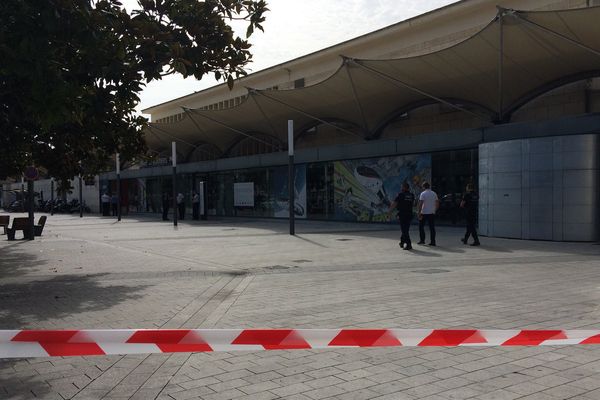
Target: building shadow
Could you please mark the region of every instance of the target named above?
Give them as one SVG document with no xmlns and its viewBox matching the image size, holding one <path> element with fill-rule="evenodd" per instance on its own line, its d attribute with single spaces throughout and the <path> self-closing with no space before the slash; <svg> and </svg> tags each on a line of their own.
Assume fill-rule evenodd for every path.
<svg viewBox="0 0 600 400">
<path fill-rule="evenodd" d="M 24 247 L 22 246 L 34 246 L 36 242 L 26 241 L 16 241 L 8 244 L 3 243 L 0 249 L 0 279 L 4 278 L 21 276 L 27 273 L 29 269 L 39 267 L 41 262 L 37 256 L 31 253 L 31 251 L 23 251 Z"/>
<path fill-rule="evenodd" d="M 0 329 L 16 330 L 23 329 L 82 329 L 107 328 L 100 319 L 88 317 L 84 314 L 92 315 L 96 312 L 113 308 L 130 301 L 139 301 L 144 297 L 143 292 L 149 285 L 121 285 L 118 280 L 104 280 L 105 273 L 92 275 L 64 275 L 43 279 L 16 283 L 0 284 Z M 77 377 L 90 372 L 93 377 L 98 375 L 97 365 L 111 364 L 120 356 L 99 356 L 97 357 L 73 357 L 73 363 L 67 372 L 68 359 L 54 358 L 8 359 L 0 359 L 0 398 L 14 399 L 45 398 L 70 398 L 77 393 L 77 386 L 63 380 L 72 375 L 73 383 L 81 384 Z M 38 367 L 48 369 L 48 374 L 35 372 Z M 18 275 L 18 267 L 8 263 L 9 267 L 14 268 L 13 275 Z M 22 261 L 26 263 L 35 262 L 33 257 Z M 47 380 L 49 376 L 53 376 L 58 386 L 51 380 Z M 13 261 L 18 255 L 14 254 L 10 256 Z M 59 379 L 64 373 L 66 378 Z M 54 364 L 55 359 L 61 364 Z"/>
<path fill-rule="evenodd" d="M 104 274 L 92 275 L 63 275 L 47 279 L 42 279 L 20 283 L 0 284 L 0 329 L 44 329 L 51 325 L 53 329 L 64 326 L 65 329 L 78 329 L 91 328 L 88 326 L 72 326 L 78 314 L 108 309 L 125 302 L 139 299 L 144 296 L 138 292 L 145 290 L 149 285 L 108 285 L 100 279 Z"/>
</svg>

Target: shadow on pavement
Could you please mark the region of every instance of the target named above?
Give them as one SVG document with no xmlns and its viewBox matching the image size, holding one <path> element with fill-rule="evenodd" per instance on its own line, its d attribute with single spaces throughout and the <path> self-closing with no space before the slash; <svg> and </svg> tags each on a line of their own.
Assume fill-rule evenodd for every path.
<svg viewBox="0 0 600 400">
<path fill-rule="evenodd" d="M 489 245 L 484 242 L 483 241 L 481 245 L 476 248 L 478 248 L 482 250 L 492 252 L 507 253 L 511 253 L 514 251 L 510 249 L 497 246 L 493 246 Z"/>
<path fill-rule="evenodd" d="M 429 252 L 420 250 L 414 246 L 413 247 L 411 250 L 406 250 L 406 252 L 410 252 L 409 253 L 421 256 L 432 257 L 442 257 L 442 255 L 437 253 Z"/>
<path fill-rule="evenodd" d="M 459 249 L 448 247 L 444 245 L 445 246 L 442 246 L 438 245 L 434 247 L 428 246 L 433 250 L 450 253 L 464 253 L 466 252 L 462 249 Z"/>
<path fill-rule="evenodd" d="M 124 302 L 139 299 L 142 295 L 136 293 L 145 289 L 148 285 L 127 286 L 123 285 L 108 285 L 98 279 L 104 274 L 84 275 L 62 275 L 48 279 L 17 283 L 0 285 L 0 329 L 19 329 L 28 328 L 43 329 L 48 327 L 45 323 L 52 320 L 52 329 L 59 327 L 74 329 L 91 328 L 88 326 L 72 326 L 73 316 L 78 314 L 108 309 Z"/>
<path fill-rule="evenodd" d="M 28 269 L 40 266 L 43 261 L 39 260 L 39 258 L 31 253 L 31 246 L 35 246 L 35 241 L 19 241 L 0 246 L 0 279 L 3 278 L 20 276 L 26 274 Z M 24 246 L 28 246 L 26 250 Z"/>
<path fill-rule="evenodd" d="M 0 329 L 70 329 L 101 328 L 97 326 L 82 325 L 81 321 L 89 321 L 93 324 L 102 324 L 100 318 L 72 318 L 78 314 L 97 312 L 115 307 L 132 300 L 138 300 L 144 296 L 140 293 L 149 285 L 114 285 L 102 280 L 104 274 L 84 275 L 63 275 L 47 279 L 11 284 L 0 284 Z M 70 382 L 82 383 L 82 376 L 96 377 L 100 371 L 96 365 L 116 362 L 108 357 L 94 357 L 86 361 L 78 357 L 73 357 L 73 364 L 69 366 L 65 359 L 58 358 L 12 359 L 0 359 L 0 399 L 59 398 L 71 398 L 80 390 Z M 16 252 L 10 253 L 3 252 L 4 263 L 0 264 L 0 268 L 12 268 L 11 275 L 17 275 L 17 271 L 22 268 L 18 263 L 29 264 L 36 262 L 35 257 L 24 258 Z M 54 382 L 48 379 L 52 375 L 59 386 L 54 387 Z M 45 372 L 32 374 L 32 368 Z M 54 364 L 55 359 L 61 364 Z M 35 366 L 27 365 L 35 362 Z"/>
<path fill-rule="evenodd" d="M 323 248 L 327 248 L 328 247 L 324 245 L 315 241 L 302 237 L 298 235 L 293 236 L 295 237 L 306 242 L 310 243 Z"/>
</svg>

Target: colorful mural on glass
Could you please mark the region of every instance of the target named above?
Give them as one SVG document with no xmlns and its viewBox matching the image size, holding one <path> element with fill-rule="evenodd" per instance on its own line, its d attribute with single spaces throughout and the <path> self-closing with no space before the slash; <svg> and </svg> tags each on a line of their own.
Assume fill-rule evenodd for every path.
<svg viewBox="0 0 600 400">
<path fill-rule="evenodd" d="M 428 153 L 421 155 L 414 155 L 367 159 L 340 161 L 334 163 L 335 211 L 336 219 L 351 221 L 360 221 L 383 222 L 390 221 L 389 207 L 405 181 L 409 183 L 416 196 L 421 191 L 420 185 L 424 180 L 431 181 L 431 157 Z"/>
<path fill-rule="evenodd" d="M 273 184 L 272 193 L 274 194 L 273 211 L 273 216 L 283 218 L 289 217 L 289 207 L 288 201 L 289 197 L 287 181 L 288 181 L 288 169 L 282 167 L 274 170 L 273 177 Z M 294 210 L 296 218 L 307 218 L 306 193 L 306 165 L 295 165 L 295 195 Z"/>
</svg>

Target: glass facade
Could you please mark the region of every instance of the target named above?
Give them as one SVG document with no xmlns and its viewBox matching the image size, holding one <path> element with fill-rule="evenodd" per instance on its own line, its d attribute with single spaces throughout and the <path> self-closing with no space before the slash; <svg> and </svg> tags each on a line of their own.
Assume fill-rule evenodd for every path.
<svg viewBox="0 0 600 400">
<path fill-rule="evenodd" d="M 308 218 L 315 219 L 334 219 L 335 215 L 334 187 L 333 183 L 334 175 L 334 164 L 330 163 L 321 163 L 309 164 L 307 168 L 307 210 Z"/>
<path fill-rule="evenodd" d="M 460 150 L 432 153 L 432 189 L 437 193 L 440 200 L 440 208 L 437 214 L 437 219 L 441 222 L 454 225 L 459 224 L 463 224 L 465 220 L 464 211 L 460 207 L 460 202 L 466 186 L 468 183 L 472 183 L 476 189 L 478 185 L 478 149 L 468 149 L 466 150 Z"/>
<path fill-rule="evenodd" d="M 450 151 L 410 155 L 312 163 L 296 165 L 294 211 L 297 218 L 324 220 L 383 222 L 390 221 L 388 210 L 403 182 L 408 183 L 417 196 L 423 181 L 430 181 L 440 200 L 439 221 L 446 224 L 460 224 L 464 218 L 459 207 L 461 197 L 468 182 L 477 185 L 478 169 L 478 153 L 476 149 Z M 262 217 L 288 218 L 288 166 L 271 167 L 203 173 L 177 174 L 177 191 L 185 196 L 186 214 L 191 216 L 193 191 L 198 191 L 200 181 L 206 183 L 208 215 L 219 216 Z M 162 192 L 172 193 L 172 176 L 122 180 L 123 203 L 129 212 L 161 213 Z M 236 206 L 236 197 L 243 195 L 236 191 L 236 183 L 244 183 L 253 190 L 245 195 L 254 197 L 250 206 Z M 112 189 L 116 188 L 115 181 L 103 184 Z"/>
</svg>

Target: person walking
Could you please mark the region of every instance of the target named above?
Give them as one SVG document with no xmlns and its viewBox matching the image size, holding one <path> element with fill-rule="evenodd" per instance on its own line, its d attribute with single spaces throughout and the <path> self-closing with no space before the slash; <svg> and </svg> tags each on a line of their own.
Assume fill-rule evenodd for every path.
<svg viewBox="0 0 600 400">
<path fill-rule="evenodd" d="M 105 216 L 110 216 L 110 209 L 111 197 L 106 192 L 101 196 L 102 210 L 102 215 Z"/>
<path fill-rule="evenodd" d="M 184 199 L 185 199 L 184 195 L 180 192 L 179 192 L 176 199 L 177 201 L 177 205 L 179 213 L 179 218 L 180 220 L 184 220 L 185 214 L 185 203 Z"/>
<path fill-rule="evenodd" d="M 425 231 L 424 227 L 426 222 L 428 224 L 430 232 L 430 246 L 436 246 L 435 214 L 439 208 L 440 203 L 437 194 L 430 189 L 430 184 L 427 182 L 423 182 L 422 186 L 424 190 L 421 193 L 419 197 L 419 202 L 417 207 L 419 220 L 419 226 L 420 240 L 417 244 L 425 244 Z"/>
<path fill-rule="evenodd" d="M 199 194 L 197 192 L 193 192 L 192 202 L 193 214 L 193 219 L 195 220 L 199 220 L 200 198 Z"/>
<path fill-rule="evenodd" d="M 413 215 L 413 207 L 415 202 L 415 198 L 414 194 L 410 192 L 410 187 L 408 183 L 404 182 L 400 193 L 396 197 L 390 207 L 390 212 L 395 209 L 397 210 L 397 216 L 399 220 L 401 229 L 401 239 L 399 245 L 405 250 L 411 250 L 412 248 L 409 232 L 411 222 Z"/>
<path fill-rule="evenodd" d="M 162 197 L 162 220 L 164 221 L 168 221 L 168 214 L 170 206 L 171 200 L 170 196 L 169 196 L 168 192 L 163 192 Z"/>
<path fill-rule="evenodd" d="M 474 186 L 471 184 L 466 185 L 466 193 L 463 195 L 460 207 L 465 209 L 466 213 L 466 231 L 465 236 L 460 240 L 465 244 L 467 244 L 470 235 L 472 235 L 474 241 L 470 246 L 479 246 L 480 244 L 476 228 L 477 217 L 479 196 L 474 190 Z"/>
</svg>

